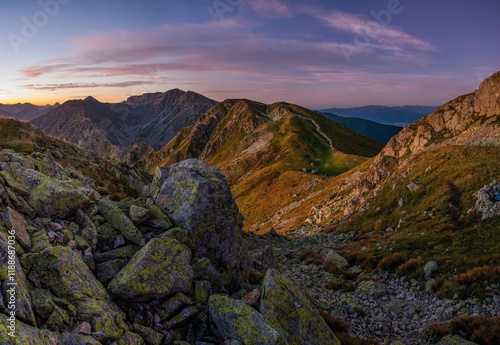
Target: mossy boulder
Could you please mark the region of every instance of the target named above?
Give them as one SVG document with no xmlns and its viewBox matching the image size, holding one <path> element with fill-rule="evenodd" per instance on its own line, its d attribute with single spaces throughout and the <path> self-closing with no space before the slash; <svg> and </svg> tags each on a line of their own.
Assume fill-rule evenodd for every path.
<svg viewBox="0 0 500 345">
<path fill-rule="evenodd" d="M 289 344 L 316 344 L 320 345 L 325 344 L 340 344 L 318 311 L 306 297 L 302 293 L 299 287 L 293 282 L 273 269 L 269 269 L 265 277 L 262 286 L 262 295 L 260 312 L 269 322 L 274 328 L 280 330 L 285 336 Z"/>
<path fill-rule="evenodd" d="M 117 275 L 110 283 L 108 288 L 113 294 L 129 301 L 144 302 L 161 299 L 178 292 L 187 292 L 191 289 L 191 285 L 194 273 L 192 267 L 190 266 L 191 252 L 185 245 L 180 244 L 177 240 L 170 238 L 155 238 L 150 241 L 140 250 L 136 253 L 130 261 Z"/>
<path fill-rule="evenodd" d="M 58 345 L 57 339 L 57 335 L 49 331 L 36 328 L 19 321 L 15 322 L 15 330 L 9 329 L 10 323 L 5 315 L 0 315 L 0 344 L 5 345 Z"/>
<path fill-rule="evenodd" d="M 139 245 L 144 245 L 145 241 L 142 234 L 132 222 L 120 209 L 117 204 L 107 198 L 104 198 L 99 201 L 99 212 L 104 216 L 106 220 L 112 227 L 118 231 L 127 239 Z"/>
<path fill-rule="evenodd" d="M 387 290 L 384 284 L 381 283 L 376 281 L 369 280 L 367 281 L 363 281 L 358 284 L 358 286 L 355 291 L 355 294 L 369 296 L 375 298 L 381 297 L 387 293 Z"/>
<path fill-rule="evenodd" d="M 121 338 L 110 344 L 113 345 L 145 345 L 144 341 L 143 340 L 138 334 L 130 332 L 127 332 L 123 334 Z"/>
<path fill-rule="evenodd" d="M 7 291 L 4 290 L 6 301 L 8 296 L 10 296 L 10 290 L 16 297 L 16 309 L 18 318 L 31 325 L 36 325 L 35 315 L 32 308 L 28 282 L 18 257 L 17 252 L 12 246 L 9 246 L 9 237 L 0 231 L 0 281 L 4 281 L 4 286 Z M 14 268 L 14 275 L 12 269 L 12 268 Z M 8 285 L 10 284 L 18 284 L 16 285 Z"/>
<path fill-rule="evenodd" d="M 103 286 L 94 276 L 88 267 L 84 262 L 79 252 L 75 252 L 66 247 L 50 247 L 38 254 L 32 254 L 27 260 L 29 265 L 38 275 L 45 285 L 49 287 L 56 296 L 67 299 L 73 302 L 91 298 L 104 300 L 106 297 L 106 292 Z"/>
<path fill-rule="evenodd" d="M 282 345 L 288 344 L 284 336 L 274 327 L 269 324 L 264 317 L 251 307 L 242 301 L 231 298 L 225 295 L 217 294 L 210 296 L 208 304 L 212 332 L 217 336 L 224 340 L 236 340 L 240 342 L 244 345 L 273 345 L 277 344 Z M 288 316 L 286 316 L 284 321 L 286 322 Z"/>
<path fill-rule="evenodd" d="M 439 345 L 477 345 L 477 343 L 466 340 L 458 336 L 454 335 L 449 335 L 444 337 L 436 344 Z"/>
<path fill-rule="evenodd" d="M 99 340 L 102 342 L 109 342 L 120 338 L 124 332 L 129 331 L 126 325 L 123 321 L 125 314 L 114 304 L 103 300 L 87 299 L 78 303 L 77 310 L 77 320 L 90 323 L 93 332 L 99 334 Z"/>
<path fill-rule="evenodd" d="M 175 225 L 187 230 L 195 245 L 194 256 L 208 258 L 221 274 L 217 280 L 222 283 L 229 290 L 248 279 L 250 267 L 250 259 L 248 255 L 248 245 L 242 236 L 241 229 L 243 219 L 231 194 L 228 181 L 218 168 L 209 166 L 201 160 L 191 159 L 173 165 L 161 188 L 156 204 L 171 218 Z"/>
</svg>

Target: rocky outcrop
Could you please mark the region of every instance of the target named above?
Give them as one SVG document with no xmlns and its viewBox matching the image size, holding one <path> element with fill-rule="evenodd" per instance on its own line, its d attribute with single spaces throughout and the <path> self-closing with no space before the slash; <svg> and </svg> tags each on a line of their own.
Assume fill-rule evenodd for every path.
<svg viewBox="0 0 500 345">
<path fill-rule="evenodd" d="M 243 219 L 230 192 L 229 185 L 225 177 L 217 168 L 211 167 L 199 160 L 191 159 L 172 166 L 162 186 L 156 203 L 172 220 L 178 226 L 187 230 L 196 248 L 193 253 L 196 258 L 208 258 L 211 263 L 220 272 L 224 272 L 218 277 L 213 277 L 227 287 L 234 286 L 246 280 L 249 272 L 249 261 L 246 244 L 242 237 L 241 230 Z"/>
<path fill-rule="evenodd" d="M 141 198 L 114 201 L 97 193 L 89 179 L 76 171 L 64 168 L 43 154 L 19 154 L 12 151 L 0 151 L 0 255 L 0 344 L 124 344 L 159 345 L 177 342 L 215 344 L 226 340 L 246 344 L 287 344 L 286 336 L 295 332 L 275 321 L 292 317 L 301 333 L 317 334 L 318 311 L 296 291 L 286 300 L 304 304 L 299 316 L 289 315 L 299 310 L 279 310 L 283 285 L 271 284 L 261 286 L 248 283 L 251 264 L 246 241 L 241 232 L 242 217 L 230 193 L 228 182 L 219 170 L 197 160 L 182 162 L 169 169 L 160 168 Z M 274 280 L 292 286 L 273 271 Z M 268 306 L 261 313 L 254 308 L 260 305 Z M 39 205 L 35 203 L 43 194 L 44 202 Z M 305 319 L 315 321 L 309 324 L 303 323 Z M 15 291 L 8 290 L 15 283 Z"/>
<path fill-rule="evenodd" d="M 490 185 L 486 185 L 474 194 L 476 198 L 476 204 L 475 208 L 478 212 L 482 214 L 482 218 L 483 220 L 494 217 L 500 216 L 500 183 L 493 181 Z"/>
<path fill-rule="evenodd" d="M 374 159 L 368 168 L 363 171 L 344 178 L 337 193 L 337 197 L 327 200 L 321 205 L 316 206 L 311 210 L 313 223 L 325 223 L 325 220 L 331 220 L 333 213 L 338 214 L 343 210 L 343 216 L 349 216 L 360 210 L 375 197 L 390 174 L 399 166 L 421 152 L 434 148 L 453 145 L 470 146 L 500 146 L 500 72 L 497 72 L 482 82 L 477 90 L 473 93 L 462 96 L 445 104 L 428 115 L 405 128 L 391 139 L 388 143 Z"/>
</svg>

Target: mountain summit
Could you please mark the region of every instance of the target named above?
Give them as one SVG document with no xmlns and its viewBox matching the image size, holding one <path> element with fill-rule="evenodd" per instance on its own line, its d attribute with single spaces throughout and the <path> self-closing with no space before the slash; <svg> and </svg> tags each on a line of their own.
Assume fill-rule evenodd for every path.
<svg viewBox="0 0 500 345">
<path fill-rule="evenodd" d="M 102 103 L 90 96 L 82 100 L 76 100 L 68 101 L 56 109 L 32 121 L 33 125 L 48 134 L 77 144 L 81 147 L 92 151 L 100 155 L 121 160 L 132 163 L 146 154 L 165 145 L 179 130 L 191 124 L 208 109 L 213 106 L 216 102 L 194 92 L 185 92 L 177 89 L 161 93 L 147 94 L 140 96 L 134 96 L 121 103 Z"/>
</svg>

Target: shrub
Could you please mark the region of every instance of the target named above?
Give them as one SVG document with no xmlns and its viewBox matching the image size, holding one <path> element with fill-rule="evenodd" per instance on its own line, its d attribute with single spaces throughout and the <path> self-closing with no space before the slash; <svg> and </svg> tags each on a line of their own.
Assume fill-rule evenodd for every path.
<svg viewBox="0 0 500 345">
<path fill-rule="evenodd" d="M 422 259 L 418 258 L 414 258 L 408 260 L 397 268 L 396 273 L 399 275 L 405 275 L 416 271 L 421 267 L 423 263 Z"/>
<path fill-rule="evenodd" d="M 392 271 L 402 264 L 406 261 L 406 257 L 404 254 L 400 253 L 393 253 L 383 258 L 379 263 L 377 267 L 380 269 L 388 271 Z"/>
<path fill-rule="evenodd" d="M 354 337 L 350 332 L 350 328 L 347 322 L 342 318 L 334 316 L 322 309 L 319 309 L 320 314 L 342 345 L 381 345 L 378 341 L 372 339 L 358 338 Z"/>
<path fill-rule="evenodd" d="M 300 260 L 318 265 L 319 265 L 323 264 L 324 260 L 324 258 L 319 251 L 311 249 L 307 249 L 303 251 L 299 254 L 299 256 Z"/>
<path fill-rule="evenodd" d="M 444 324 L 442 323 L 432 323 L 426 332 L 426 334 L 431 340 L 434 343 L 438 342 L 439 340 L 445 336 L 450 334 L 451 332 L 450 328 Z"/>
<path fill-rule="evenodd" d="M 485 318 L 481 316 L 474 315 L 470 316 L 459 316 L 450 321 L 450 327 L 453 333 L 457 333 L 461 332 L 465 333 L 470 340 L 480 345 L 495 345 L 500 344 L 500 317 Z"/>
<path fill-rule="evenodd" d="M 460 274 L 456 279 L 461 283 L 469 285 L 478 282 L 482 282 L 487 281 L 492 282 L 496 281 L 497 283 L 500 278 L 500 266 L 484 266 L 480 267 L 476 267 L 469 270 L 464 273 Z"/>
</svg>

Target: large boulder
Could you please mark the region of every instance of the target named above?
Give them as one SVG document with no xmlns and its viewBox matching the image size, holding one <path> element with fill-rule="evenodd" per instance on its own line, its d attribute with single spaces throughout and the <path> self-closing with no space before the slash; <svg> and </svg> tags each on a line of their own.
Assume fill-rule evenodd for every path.
<svg viewBox="0 0 500 345">
<path fill-rule="evenodd" d="M 244 345 L 283 345 L 288 344 L 282 334 L 275 328 L 268 323 L 265 318 L 250 306 L 240 300 L 233 299 L 227 296 L 215 294 L 210 297 L 209 302 L 209 312 L 212 332 L 217 336 L 225 340 L 236 340 L 240 342 Z M 289 316 L 285 316 L 285 322 Z"/>
<path fill-rule="evenodd" d="M 228 181 L 218 168 L 210 166 L 200 160 L 191 159 L 173 165 L 164 181 L 156 203 L 163 211 L 167 213 L 176 225 L 187 230 L 195 245 L 194 256 L 208 258 L 222 273 L 221 279 L 224 286 L 231 289 L 236 285 L 247 280 L 250 267 L 250 259 L 247 252 L 248 246 L 242 236 L 241 229 L 243 218 L 231 194 Z"/>
<path fill-rule="evenodd" d="M 190 266 L 191 252 L 186 246 L 171 238 L 154 238 L 135 254 L 130 261 L 117 275 L 110 283 L 108 287 L 112 293 L 124 299 L 131 301 L 144 302 L 161 299 L 170 295 L 180 292 L 184 293 L 190 290 L 194 273 L 192 267 Z"/>
<path fill-rule="evenodd" d="M 302 293 L 299 287 L 293 282 L 273 269 L 267 271 L 262 287 L 262 295 L 260 311 L 263 316 L 267 319 L 274 328 L 280 330 L 284 335 L 290 345 L 297 344 L 321 345 L 323 344 L 340 345 L 340 343 L 312 303 Z"/>
<path fill-rule="evenodd" d="M 36 272 L 38 276 L 47 287 L 58 297 L 64 298 L 74 302 L 91 298 L 103 300 L 106 298 L 106 292 L 101 283 L 97 280 L 83 260 L 80 253 L 73 251 L 67 247 L 52 247 L 44 250 L 40 253 L 36 254 L 30 254 L 26 260 L 31 269 Z"/>
</svg>

